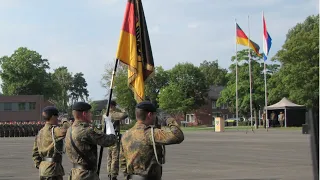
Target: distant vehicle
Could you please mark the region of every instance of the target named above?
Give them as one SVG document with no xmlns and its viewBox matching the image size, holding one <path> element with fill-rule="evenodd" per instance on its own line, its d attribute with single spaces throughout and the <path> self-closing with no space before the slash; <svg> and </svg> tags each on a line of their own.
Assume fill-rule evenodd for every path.
<svg viewBox="0 0 320 180">
<path fill-rule="evenodd" d="M 240 122 L 245 121 L 245 118 L 243 117 L 239 117 L 241 118 L 236 119 L 238 118 L 229 118 L 226 120 L 224 121 L 227 122 L 234 122 L 239 121 Z"/>
</svg>

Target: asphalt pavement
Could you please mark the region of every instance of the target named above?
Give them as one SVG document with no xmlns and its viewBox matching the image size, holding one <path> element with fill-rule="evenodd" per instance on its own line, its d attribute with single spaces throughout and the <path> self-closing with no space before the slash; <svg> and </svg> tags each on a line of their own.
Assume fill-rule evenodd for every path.
<svg viewBox="0 0 320 180">
<path fill-rule="evenodd" d="M 185 141 L 178 145 L 173 145 L 167 146 L 167 153 L 163 176 L 163 180 L 187 180 L 191 179 L 204 180 L 302 180 L 312 180 L 312 165 L 309 135 L 303 135 L 300 130 L 275 130 L 271 129 L 267 132 L 261 129 L 254 133 L 250 131 L 246 134 L 245 130 L 235 131 L 229 131 L 218 133 L 211 131 L 197 131 L 185 132 Z M 0 180 L 28 180 L 39 179 L 38 174 L 38 170 L 33 167 L 33 163 L 31 155 L 34 137 L 20 137 L 16 138 L 0 138 Z M 107 179 L 106 168 L 106 150 L 103 160 L 100 179 Z M 63 164 L 65 168 L 66 174 L 71 170 L 71 164 L 66 156 L 63 158 Z M 118 179 L 123 179 L 121 175 Z M 67 179 L 67 175 L 63 178 Z"/>
</svg>

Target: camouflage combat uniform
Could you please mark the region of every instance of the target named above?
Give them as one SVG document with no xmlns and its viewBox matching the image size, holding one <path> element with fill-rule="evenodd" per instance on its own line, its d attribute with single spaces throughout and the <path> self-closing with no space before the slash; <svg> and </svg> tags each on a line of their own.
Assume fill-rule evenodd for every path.
<svg viewBox="0 0 320 180">
<path fill-rule="evenodd" d="M 73 167 L 71 171 L 71 180 L 99 180 L 99 177 L 96 172 L 97 168 L 97 145 L 101 146 L 106 147 L 113 145 L 116 141 L 116 135 L 108 135 L 101 133 L 96 132 L 90 125 L 89 123 L 81 121 L 74 121 L 74 122 L 67 132 L 65 142 L 66 152 L 70 160 L 73 164 Z M 75 145 L 80 152 L 85 155 L 85 159 L 80 155 L 76 151 L 71 142 L 71 132 L 72 134 L 72 139 Z M 90 160 L 90 162 L 86 162 L 86 159 Z"/>
<path fill-rule="evenodd" d="M 124 133 L 122 139 L 121 138 L 120 165 L 121 170 L 129 179 L 133 175 L 138 175 L 143 177 L 149 180 L 157 180 L 161 179 L 162 175 L 161 165 L 157 161 L 154 153 L 152 137 L 151 132 L 152 131 L 151 126 L 147 126 L 144 124 L 138 121 L 131 129 Z M 154 130 L 154 140 L 156 145 L 162 145 L 177 144 L 181 143 L 184 139 L 184 135 L 179 126 L 173 118 L 169 118 L 167 121 L 168 127 L 156 128 Z M 159 151 L 157 148 L 157 152 Z"/>
<path fill-rule="evenodd" d="M 118 176 L 119 168 L 119 162 L 120 140 L 118 136 L 117 143 L 109 147 L 108 148 L 107 167 L 107 171 L 110 177 L 114 178 Z M 110 110 L 110 114 L 112 123 L 114 124 L 114 128 L 116 132 L 120 133 L 120 121 L 126 118 L 127 116 L 127 114 L 123 112 L 122 112 L 118 109 L 112 110 L 111 108 Z"/>
<path fill-rule="evenodd" d="M 63 180 L 63 175 L 65 175 L 64 169 L 62 165 L 63 140 L 66 134 L 66 130 L 62 128 L 46 123 L 44 127 L 39 131 L 37 136 L 36 136 L 33 148 L 33 158 L 35 165 L 35 167 L 39 169 L 40 180 Z M 52 130 L 53 128 L 54 137 L 52 137 Z"/>
<path fill-rule="evenodd" d="M 68 129 L 70 127 L 70 123 L 69 123 L 67 118 L 63 118 L 62 121 L 62 125 L 61 125 L 64 129 Z"/>
</svg>

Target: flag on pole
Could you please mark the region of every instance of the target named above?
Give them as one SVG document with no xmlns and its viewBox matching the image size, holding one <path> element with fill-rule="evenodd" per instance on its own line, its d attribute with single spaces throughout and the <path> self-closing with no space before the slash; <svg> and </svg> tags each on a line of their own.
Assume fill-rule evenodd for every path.
<svg viewBox="0 0 320 180">
<path fill-rule="evenodd" d="M 128 82 L 129 86 L 133 92 L 137 102 L 143 101 L 145 96 L 144 89 L 145 82 L 150 75 L 154 73 L 154 63 L 149 36 L 148 32 L 147 25 L 141 0 L 128 0 L 126 8 L 118 45 L 118 49 L 116 54 L 116 58 L 120 61 L 128 66 Z"/>
<path fill-rule="evenodd" d="M 260 56 L 259 52 L 260 48 L 259 45 L 252 41 L 250 40 L 249 42 L 249 39 L 242 29 L 241 29 L 237 23 L 236 24 L 236 34 L 237 38 L 236 39 L 236 43 L 241 45 L 248 46 L 249 43 L 249 47 L 255 51 L 258 56 Z"/>
<path fill-rule="evenodd" d="M 263 14 L 263 48 L 264 54 L 263 52 L 264 61 L 268 60 L 267 59 L 268 54 L 272 44 L 272 40 L 267 30 L 267 28 L 264 16 Z"/>
</svg>

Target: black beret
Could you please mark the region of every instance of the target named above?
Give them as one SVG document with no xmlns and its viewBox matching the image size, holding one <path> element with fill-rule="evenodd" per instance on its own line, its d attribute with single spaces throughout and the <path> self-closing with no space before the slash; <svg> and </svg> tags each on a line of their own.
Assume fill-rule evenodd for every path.
<svg viewBox="0 0 320 180">
<path fill-rule="evenodd" d="M 44 108 L 43 111 L 44 112 L 48 115 L 51 116 L 53 115 L 58 116 L 59 112 L 57 108 L 53 106 L 48 106 Z"/>
<path fill-rule="evenodd" d="M 110 103 L 110 105 L 116 106 L 117 104 L 115 100 L 111 100 Z"/>
<path fill-rule="evenodd" d="M 72 110 L 79 111 L 87 111 L 91 109 L 91 105 L 85 102 L 77 102 L 72 106 Z"/>
<path fill-rule="evenodd" d="M 148 112 L 156 112 L 157 109 L 156 108 L 150 101 L 143 101 L 136 105 L 136 108 L 144 110 Z"/>
</svg>

